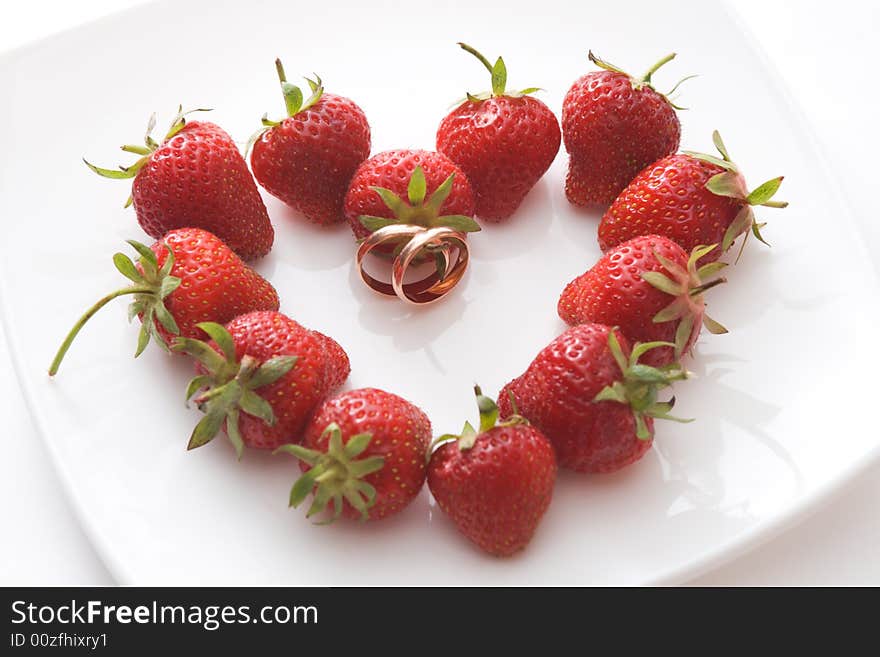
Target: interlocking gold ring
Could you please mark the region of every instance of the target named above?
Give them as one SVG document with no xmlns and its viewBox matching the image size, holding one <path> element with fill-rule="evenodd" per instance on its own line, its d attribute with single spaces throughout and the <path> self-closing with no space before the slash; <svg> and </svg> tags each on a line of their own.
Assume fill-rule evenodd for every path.
<svg viewBox="0 0 880 657">
<path fill-rule="evenodd" d="M 464 233 L 445 227 L 426 228 L 412 225 L 391 225 L 373 232 L 359 247 L 356 260 L 361 278 L 372 289 L 385 295 L 396 296 L 405 302 L 420 305 L 435 301 L 450 291 L 463 277 L 469 261 L 469 250 Z M 399 243 L 406 239 L 406 243 L 392 263 L 391 283 L 378 280 L 365 271 L 363 262 L 367 254 L 381 245 L 388 243 Z M 445 266 L 442 274 L 435 271 L 421 280 L 408 283 L 404 282 L 406 272 L 416 258 L 434 247 L 441 255 Z"/>
</svg>

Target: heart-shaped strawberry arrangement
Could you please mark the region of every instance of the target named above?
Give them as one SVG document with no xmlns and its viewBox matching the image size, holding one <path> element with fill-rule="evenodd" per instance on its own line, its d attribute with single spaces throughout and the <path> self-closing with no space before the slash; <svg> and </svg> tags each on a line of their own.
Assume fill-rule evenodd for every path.
<svg viewBox="0 0 880 657">
<path fill-rule="evenodd" d="M 287 115 L 278 121 L 263 117 L 243 156 L 229 135 L 218 126 L 179 111 L 161 142 L 152 138 L 155 120 L 151 118 L 144 144 L 122 146 L 139 159 L 115 170 L 87 165 L 104 177 L 133 179 L 130 200 L 142 229 L 156 241 L 150 247 L 131 239 L 138 260 L 117 252 L 113 264 L 130 283 L 96 302 L 70 330 L 49 370 L 53 376 L 81 327 L 106 303 L 125 294 L 132 298 L 128 317 L 141 320 L 136 356 L 152 341 L 194 360 L 195 374 L 185 393 L 203 414 L 188 440 L 190 450 L 225 432 L 240 458 L 245 448 L 287 453 L 298 459 L 302 472 L 289 493 L 292 507 L 309 501 L 306 515 L 325 523 L 341 516 L 375 521 L 399 513 L 428 485 L 440 508 L 466 537 L 491 555 L 507 556 L 527 546 L 551 501 L 558 466 L 584 473 L 612 473 L 640 459 L 652 445 L 655 418 L 683 421 L 671 415 L 674 398 L 660 399 L 662 390 L 689 376 L 681 361 L 688 358 L 703 326 L 714 335 L 727 330 L 707 315 L 705 295 L 724 280 L 722 256 L 740 239 L 740 252 L 750 234 L 764 242 L 754 207 L 786 207 L 773 198 L 783 178 L 772 179 L 750 191 L 717 132 L 712 136 L 718 155 L 678 152 L 681 128 L 674 101 L 654 88 L 651 77 L 675 55 L 665 57 L 637 78 L 589 53 L 598 70 L 577 78 L 564 98 L 561 127 L 551 108 L 533 96 L 539 89 L 508 90 L 505 60 L 490 61 L 469 45 L 459 44 L 491 73 L 491 91 L 469 94 L 439 123 L 435 151 L 404 149 L 370 155 L 371 131 L 364 112 L 350 99 L 325 92 L 321 78 L 307 79 L 308 95 L 288 81 L 280 61 L 275 61 Z M 570 157 L 564 192 L 571 203 L 607 208 L 597 231 L 603 258 L 562 290 L 557 311 L 570 328 L 539 351 L 524 373 L 509 382 L 494 401 L 475 388 L 480 422 L 434 439 L 430 420 L 416 405 L 390 392 L 368 387 L 337 393 L 351 372 L 347 354 L 335 340 L 278 312 L 279 298 L 273 286 L 245 263 L 269 252 L 275 235 L 255 181 L 310 222 L 325 225 L 347 222 L 360 244 L 357 261 L 365 281 L 378 291 L 416 303 L 436 301 L 452 290 L 467 266 L 468 235 L 481 230 L 479 221 L 502 222 L 512 216 L 556 157 L 562 141 Z M 387 284 L 364 272 L 366 255 L 392 262 L 392 282 Z M 404 281 L 408 267 L 424 267 L 429 273 L 415 283 Z"/>
</svg>

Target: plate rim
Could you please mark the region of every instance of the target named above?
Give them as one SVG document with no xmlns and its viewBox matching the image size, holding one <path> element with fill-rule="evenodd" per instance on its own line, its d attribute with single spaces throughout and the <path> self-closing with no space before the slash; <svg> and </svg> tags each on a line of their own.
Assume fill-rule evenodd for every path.
<svg viewBox="0 0 880 657">
<path fill-rule="evenodd" d="M 681 565 L 656 572 L 633 585 L 640 586 L 664 586 L 685 584 L 749 553 L 798 525 L 843 494 L 850 485 L 880 460 L 880 443 L 807 494 L 802 494 L 776 513 Z M 6 302 L 6 279 L 0 276 L 0 319 L 14 375 L 32 423 L 49 455 L 49 459 L 76 520 L 91 546 L 117 585 L 138 585 L 136 579 L 123 560 L 119 559 L 88 511 L 69 468 L 60 456 L 38 407 L 32 386 L 24 375 Z M 718 8 L 739 31 L 773 82 L 781 100 L 792 117 L 797 131 L 808 139 L 807 147 L 817 154 L 822 177 L 830 183 L 830 195 L 849 217 L 858 232 L 864 233 L 863 221 L 844 192 L 841 181 L 828 164 L 824 143 L 819 140 L 811 123 L 792 93 L 789 85 L 743 18 L 729 0 L 722 0 Z M 160 0 L 151 0 L 52 33 L 0 53 L 0 63 L 7 63 L 25 52 L 38 49 L 46 43 L 87 27 L 117 20 L 128 13 L 135 13 L 156 4 Z M 866 262 L 873 266 L 875 279 L 880 283 L 880 266 L 871 258 L 863 241 L 856 248 L 861 250 Z"/>
</svg>

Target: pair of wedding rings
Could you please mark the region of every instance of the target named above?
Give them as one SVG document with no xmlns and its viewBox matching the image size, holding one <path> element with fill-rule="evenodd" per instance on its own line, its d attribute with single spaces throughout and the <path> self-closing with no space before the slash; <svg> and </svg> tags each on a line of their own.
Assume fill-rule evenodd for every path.
<svg viewBox="0 0 880 657">
<path fill-rule="evenodd" d="M 375 231 L 361 243 L 357 253 L 356 262 L 362 279 L 372 289 L 384 295 L 395 296 L 408 303 L 421 305 L 435 301 L 451 290 L 463 277 L 469 261 L 469 253 L 465 234 L 447 227 L 428 228 L 412 225 L 390 225 Z M 364 266 L 364 260 L 369 253 L 384 246 L 380 253 L 400 251 L 394 257 L 391 269 L 391 283 L 379 280 L 367 272 Z M 405 282 L 407 271 L 415 264 L 419 265 L 426 260 L 433 261 L 436 265 L 431 273 L 416 281 Z"/>
</svg>

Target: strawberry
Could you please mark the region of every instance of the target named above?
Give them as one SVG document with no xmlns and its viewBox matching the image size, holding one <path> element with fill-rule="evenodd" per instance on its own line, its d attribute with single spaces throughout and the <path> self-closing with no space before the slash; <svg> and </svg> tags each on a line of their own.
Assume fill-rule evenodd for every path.
<svg viewBox="0 0 880 657">
<path fill-rule="evenodd" d="M 660 347 L 645 353 L 643 363 L 656 366 L 666 365 L 681 359 L 682 355 L 690 351 L 699 335 L 702 322 L 711 333 L 725 333 L 726 329 L 706 315 L 703 292 L 726 280 L 722 278 L 708 279 L 727 265 L 720 261 L 697 267 L 695 262 L 718 246 L 697 246 L 690 256 L 674 242 L 664 237 L 649 235 L 634 238 L 608 251 L 592 268 L 569 283 L 559 298 L 558 315 L 569 325 L 596 323 L 616 326 L 630 340 L 642 342 L 664 341 L 674 343 L 675 347 Z"/>
<path fill-rule="evenodd" d="M 468 45 L 459 43 L 460 47 L 472 54 L 490 71 L 493 91 L 473 95 L 468 93 L 466 99 L 446 116 L 440 124 L 436 137 L 437 150 L 446 155 L 465 172 L 475 192 L 477 216 L 490 221 L 499 221 L 509 218 L 519 206 L 527 194 L 549 168 L 559 149 L 561 138 L 557 117 L 542 101 L 529 96 L 539 88 L 530 88 L 519 91 L 506 91 L 507 71 L 503 60 L 500 56 L 493 65 L 480 53 Z"/>
<path fill-rule="evenodd" d="M 656 401 L 659 390 L 675 381 L 686 378 L 686 373 L 676 364 L 655 368 L 638 362 L 642 355 L 654 348 L 673 345 L 663 342 L 636 344 L 630 352 L 629 341 L 615 329 L 599 324 L 583 324 L 569 329 L 554 340 L 537 355 L 524 374 L 507 384 L 499 396 L 498 404 L 502 415 L 510 415 L 516 405 L 519 413 L 541 431 L 554 445 L 559 465 L 580 472 L 606 473 L 615 471 L 640 459 L 650 447 L 653 439 L 653 418 L 678 419 L 669 415 L 675 398 L 668 402 Z"/>
<path fill-rule="evenodd" d="M 644 167 L 678 149 L 681 129 L 675 106 L 668 98 L 676 89 L 665 95 L 658 93 L 651 84 L 651 78 L 658 69 L 675 57 L 674 53 L 665 57 L 652 67 L 640 78 L 635 78 L 589 52 L 589 59 L 603 70 L 589 73 L 576 80 L 563 99 L 562 130 L 565 147 L 570 156 L 565 188 L 568 200 L 575 205 L 609 204 Z"/>
<path fill-rule="evenodd" d="M 154 336 L 162 346 L 170 345 L 175 335 L 192 338 L 203 338 L 206 334 L 197 326 L 204 321 L 227 322 L 240 314 L 260 310 L 278 310 L 279 297 L 271 284 L 248 266 L 216 236 L 200 228 L 183 228 L 170 231 L 150 247 L 133 240 L 127 241 L 140 255 L 137 265 L 121 252 L 113 256 L 115 267 L 133 283 L 102 298 L 83 315 L 67 336 L 49 370 L 50 376 L 55 374 L 70 345 L 84 324 L 102 307 L 114 298 L 125 295 L 133 295 L 134 299 L 129 308 L 129 317 L 138 316 L 142 322 L 135 356 L 140 355 Z"/>
<path fill-rule="evenodd" d="M 362 239 L 381 227 L 394 224 L 411 224 L 428 227 L 444 226 L 463 231 L 474 231 L 480 228 L 472 218 L 475 212 L 473 192 L 467 178 L 455 164 L 443 154 L 422 150 L 394 150 L 380 153 L 363 162 L 353 177 L 344 202 L 345 214 L 356 237 Z M 409 203 L 401 199 L 405 194 Z"/>
<path fill-rule="evenodd" d="M 84 161 L 90 169 L 102 176 L 115 179 L 133 178 L 132 191 L 126 207 L 133 202 L 138 221 L 145 232 L 156 240 L 172 229 L 187 227 L 203 228 L 215 234 L 240 256 L 247 260 L 261 257 L 270 251 L 274 238 L 274 232 L 265 207 L 245 162 L 231 137 L 217 125 L 207 122 L 188 122 L 180 109 L 162 143 L 157 143 L 151 136 L 155 123 L 155 115 L 150 118 L 144 146 L 124 145 L 121 150 L 142 156 L 133 165 L 115 170 L 101 168 Z"/>
<path fill-rule="evenodd" d="M 765 225 L 757 223 L 752 206 L 784 208 L 788 203 L 771 200 L 783 181 L 782 177 L 771 179 L 750 192 L 738 168 L 731 160 L 719 133 L 715 131 L 712 138 L 722 157 L 689 152 L 668 156 L 647 167 L 633 180 L 607 210 L 601 221 L 598 232 L 600 248 L 604 251 L 639 235 L 653 234 L 665 236 L 689 251 L 702 244 L 720 244 L 720 249 L 716 249 L 701 257 L 704 262 L 717 260 L 741 234 L 745 234 L 740 251 L 744 247 L 750 232 L 766 244 L 759 230 Z"/>
<path fill-rule="evenodd" d="M 315 494 L 307 518 L 332 508 L 331 522 L 341 515 L 354 519 L 377 520 L 399 513 L 417 496 L 425 481 L 425 455 L 431 440 L 431 424 L 426 414 L 413 404 L 394 394 L 372 388 L 349 391 L 327 400 L 319 407 L 305 429 L 302 445 L 284 445 L 279 449 L 298 457 L 304 474 L 293 485 L 290 496 L 290 505 L 297 508 L 311 492 Z"/>
<path fill-rule="evenodd" d="M 333 339 L 317 331 L 311 331 L 322 345 L 328 362 L 327 378 L 326 383 L 328 390 L 334 390 L 342 385 L 348 377 L 351 369 L 349 357 L 340 344 Z"/>
<path fill-rule="evenodd" d="M 369 155 L 371 142 L 369 124 L 361 108 L 347 98 L 326 93 L 320 78 L 307 79 L 312 93 L 304 102 L 302 90 L 287 81 L 281 62 L 276 59 L 276 66 L 287 110 L 287 117 L 278 122 L 262 117 L 263 128 L 252 137 L 251 165 L 257 181 L 271 194 L 317 224 L 330 225 L 344 220 L 343 203 L 348 184 L 357 168 Z"/>
<path fill-rule="evenodd" d="M 192 432 L 188 449 L 199 447 L 212 440 L 223 426 L 240 458 L 243 448 L 275 449 L 285 443 L 298 441 L 306 422 L 318 404 L 348 377 L 348 359 L 340 360 L 338 344 L 328 348 L 329 337 L 307 329 L 279 312 L 252 312 L 235 318 L 224 326 L 211 322 L 200 323 L 198 327 L 210 336 L 211 342 L 182 337 L 177 339 L 172 348 L 192 356 L 197 362 L 197 375 L 188 385 L 187 400 L 202 391 L 194 400 L 205 415 Z"/>
<path fill-rule="evenodd" d="M 522 549 L 528 544 L 551 501 L 557 468 L 553 447 L 545 436 L 525 419 L 514 414 L 498 424 L 499 408 L 476 387 L 475 391 L 480 415 L 479 432 L 467 422 L 460 436 L 444 435 L 436 440 L 442 445 L 430 456 L 428 468 L 428 485 L 439 506 L 465 536 L 491 555 L 508 556 Z"/>
</svg>

